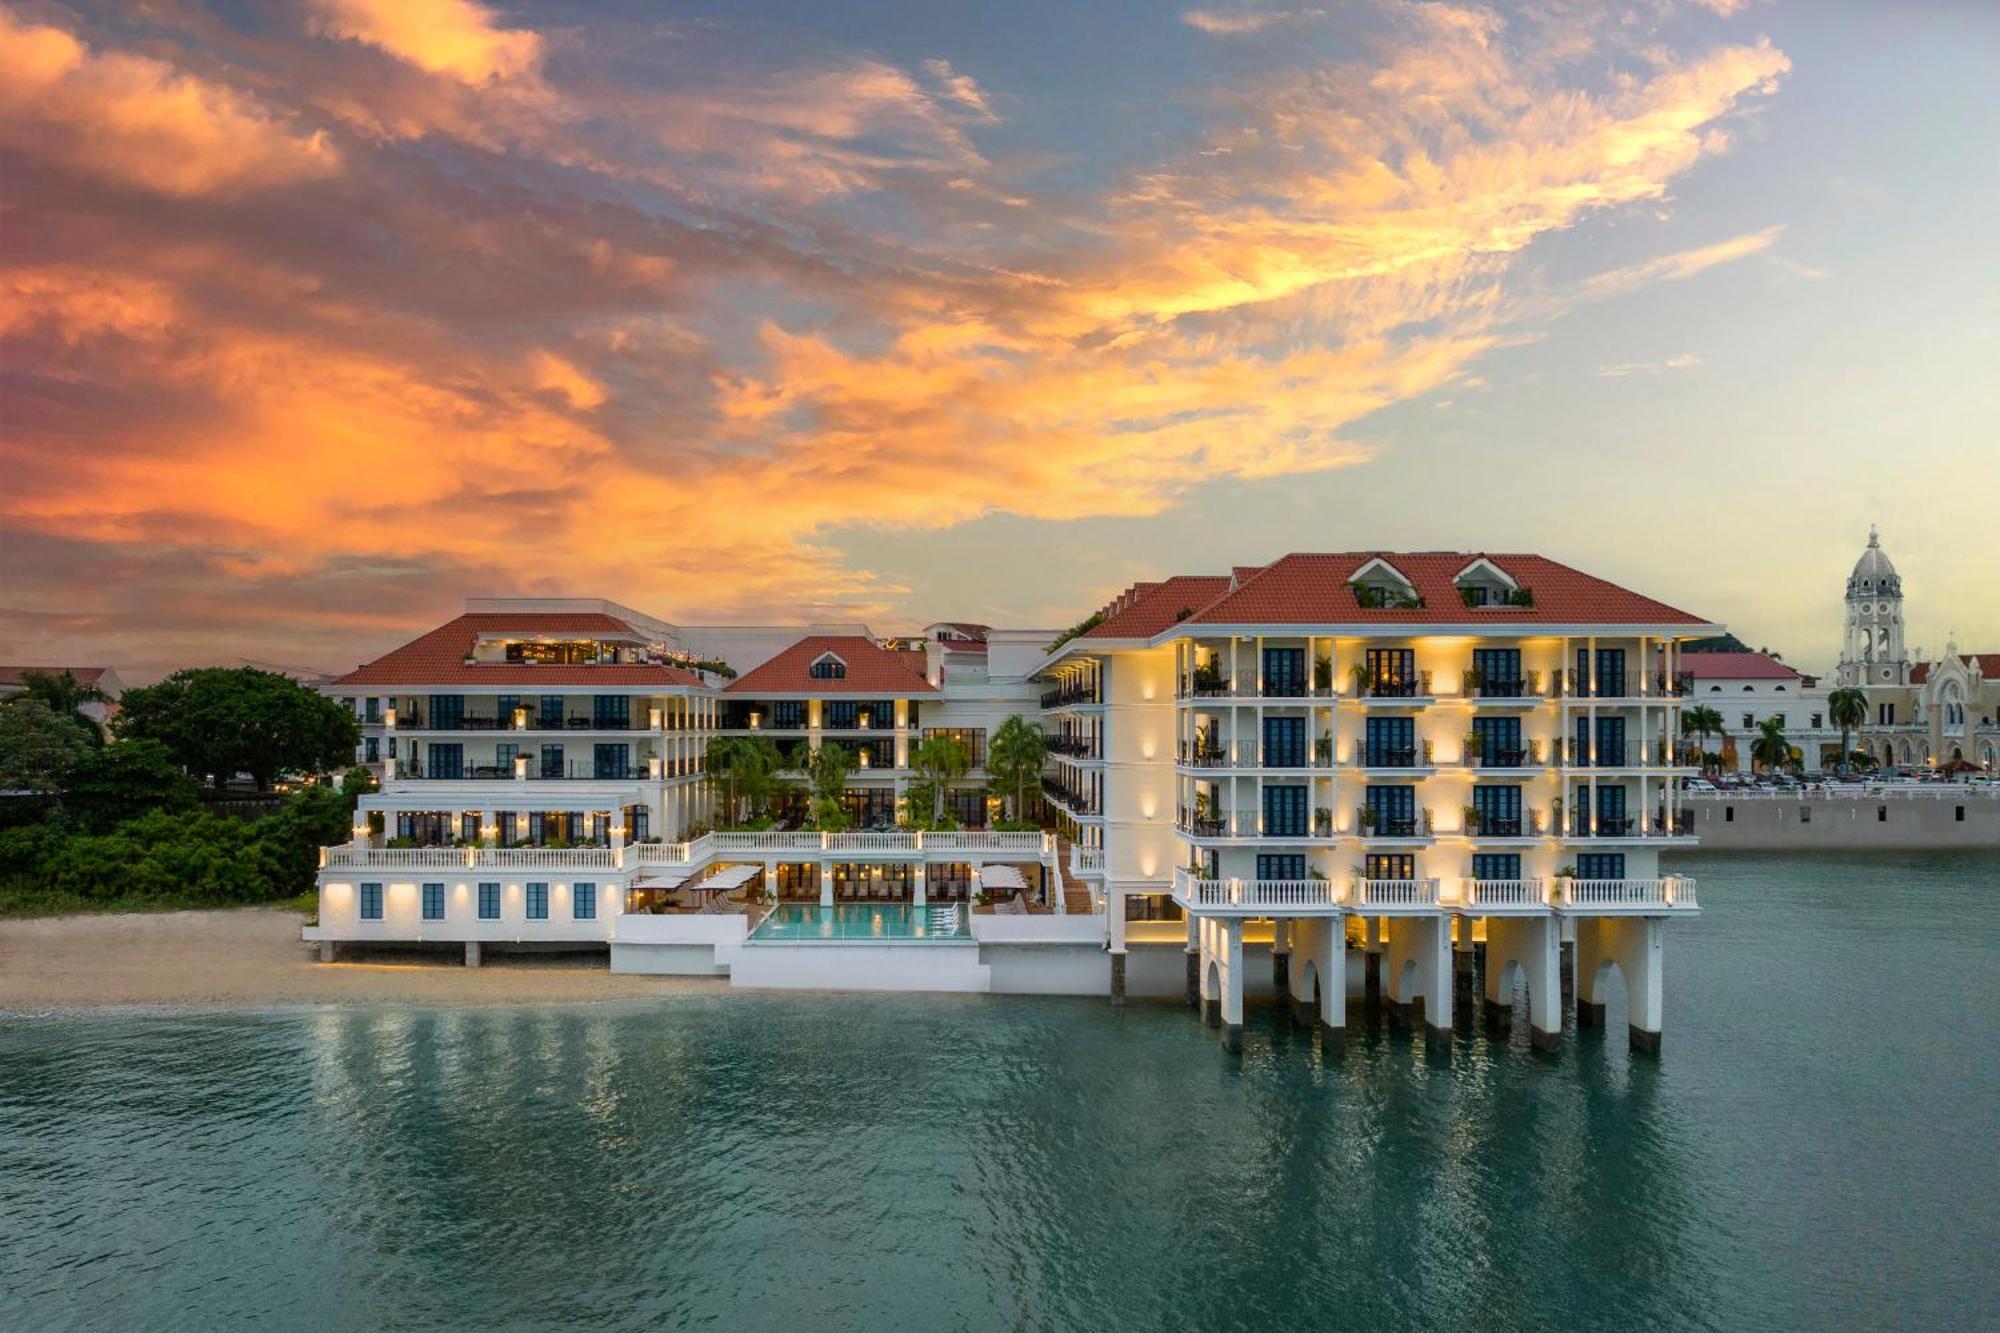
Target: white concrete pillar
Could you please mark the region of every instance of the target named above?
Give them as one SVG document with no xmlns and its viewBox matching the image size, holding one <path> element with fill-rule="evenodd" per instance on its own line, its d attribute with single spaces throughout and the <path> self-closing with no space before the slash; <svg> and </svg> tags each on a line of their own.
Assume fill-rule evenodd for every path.
<svg viewBox="0 0 2000 1333">
<path fill-rule="evenodd" d="M 480 943 L 476 941 L 467 941 L 464 947 L 464 955 L 465 967 L 476 968 L 482 965 L 482 948 Z"/>
<path fill-rule="evenodd" d="M 1562 1021 L 1558 925 L 1553 917 L 1542 917 L 1520 922 L 1516 936 L 1520 949 L 1519 960 L 1525 973 L 1530 1004 L 1530 1040 L 1536 1049 L 1552 1053 L 1560 1048 Z"/>
<path fill-rule="evenodd" d="M 1220 1013 L 1224 1047 L 1233 1051 L 1240 1051 L 1242 1046 L 1243 1006 L 1243 918 L 1230 917 L 1220 921 L 1220 953 L 1222 992 L 1220 998 Z"/>
<path fill-rule="evenodd" d="M 913 869 L 912 902 L 915 907 L 925 907 L 927 903 L 926 869 L 923 862 L 919 861 L 914 864 Z"/>
<path fill-rule="evenodd" d="M 1579 1027 L 1602 1027 L 1605 1023 L 1605 997 L 1602 990 L 1599 973 L 1605 959 L 1602 938 L 1599 928 L 1603 923 L 1602 918 L 1583 918 L 1575 921 L 1575 959 L 1577 1022 Z"/>
<path fill-rule="evenodd" d="M 831 908 L 834 904 L 834 884 L 831 862 L 820 861 L 818 865 L 820 880 L 820 906 Z"/>
</svg>

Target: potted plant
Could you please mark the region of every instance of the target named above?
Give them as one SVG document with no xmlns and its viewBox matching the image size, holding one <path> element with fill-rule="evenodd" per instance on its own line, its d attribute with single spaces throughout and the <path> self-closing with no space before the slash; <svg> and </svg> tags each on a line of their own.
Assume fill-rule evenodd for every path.
<svg viewBox="0 0 2000 1333">
<path fill-rule="evenodd" d="M 1483 670 L 1479 666 L 1475 665 L 1465 671 L 1462 678 L 1463 686 L 1463 692 L 1467 695 L 1475 695 L 1484 684 L 1485 678 Z"/>
<path fill-rule="evenodd" d="M 1364 805 L 1358 810 L 1358 823 L 1364 833 L 1372 833 L 1377 823 L 1377 811 L 1374 806 Z"/>
<path fill-rule="evenodd" d="M 1328 690 L 1332 689 L 1333 671 L 1333 664 L 1330 656 L 1320 656 L 1315 659 L 1313 683 L 1315 688 L 1321 690 Z"/>
<path fill-rule="evenodd" d="M 1476 805 L 1468 804 L 1462 808 L 1463 825 L 1467 833 L 1479 833 L 1483 823 L 1483 812 Z"/>
<path fill-rule="evenodd" d="M 1318 763 L 1327 764 L 1332 763 L 1333 747 L 1333 737 L 1329 734 L 1324 734 L 1315 741 L 1315 758 Z"/>
<path fill-rule="evenodd" d="M 1477 759 L 1483 756 L 1484 734 L 1480 731 L 1475 729 L 1466 733 L 1463 743 L 1464 753 L 1468 760 Z"/>
<path fill-rule="evenodd" d="M 1364 663 L 1354 663 L 1350 669 L 1354 696 L 1359 697 L 1365 694 L 1369 678 L 1369 673 Z"/>
<path fill-rule="evenodd" d="M 1317 807 L 1314 812 L 1315 836 L 1330 837 L 1332 833 L 1332 823 L 1333 819 L 1332 810 L 1326 807 Z"/>
</svg>

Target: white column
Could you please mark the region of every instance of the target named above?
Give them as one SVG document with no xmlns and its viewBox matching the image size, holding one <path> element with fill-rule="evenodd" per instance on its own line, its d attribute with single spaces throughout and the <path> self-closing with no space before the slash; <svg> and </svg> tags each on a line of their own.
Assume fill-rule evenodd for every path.
<svg viewBox="0 0 2000 1333">
<path fill-rule="evenodd" d="M 1243 982 L 1242 957 L 1244 921 L 1240 918 L 1232 917 L 1221 920 L 1221 1018 L 1225 1045 L 1233 1049 L 1241 1049 L 1243 1017 Z"/>
<path fill-rule="evenodd" d="M 1518 959 L 1525 973 L 1529 998 L 1531 1041 L 1538 1050 L 1553 1051 L 1559 1048 L 1562 1029 L 1558 922 L 1550 915 L 1524 922 L 1517 935 Z"/>
<path fill-rule="evenodd" d="M 913 865 L 913 878 L 912 901 L 914 906 L 923 907 L 927 905 L 926 866 L 921 860 Z"/>
<path fill-rule="evenodd" d="M 834 887 L 831 863 L 823 860 L 818 863 L 820 879 L 820 904 L 824 907 L 832 907 L 834 903 Z"/>
</svg>

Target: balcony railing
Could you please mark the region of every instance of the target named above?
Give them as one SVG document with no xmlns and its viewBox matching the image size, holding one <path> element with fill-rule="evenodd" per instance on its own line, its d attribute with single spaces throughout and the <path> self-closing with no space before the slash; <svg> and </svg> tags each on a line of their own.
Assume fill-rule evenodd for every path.
<svg viewBox="0 0 2000 1333">
<path fill-rule="evenodd" d="M 1080 737 L 1065 735 L 1051 735 L 1046 738 L 1046 747 L 1050 753 L 1073 758 L 1085 758 L 1094 759 L 1100 757 L 1099 741 L 1093 737 Z"/>
<path fill-rule="evenodd" d="M 1063 686 L 1043 693 L 1041 697 L 1041 707 L 1045 710 L 1069 706 L 1095 704 L 1101 702 L 1095 686 Z"/>
<path fill-rule="evenodd" d="M 1537 877 L 1516 879 L 1469 879 L 1464 882 L 1463 894 L 1466 905 L 1470 907 L 1497 908 L 1547 906 L 1548 892 L 1545 879 Z"/>
<path fill-rule="evenodd" d="M 572 762 L 562 765 L 541 764 L 532 759 L 526 767 L 526 779 L 538 781 L 636 781 L 649 779 L 649 770 L 644 764 L 601 768 L 587 761 Z M 392 781 L 410 780 L 433 781 L 490 781 L 511 780 L 516 777 L 516 769 L 510 765 L 468 763 L 453 771 L 440 772 L 404 762 L 398 764 Z"/>
<path fill-rule="evenodd" d="M 502 731 L 538 732 L 579 731 L 629 732 L 654 730 L 649 721 L 630 717 L 599 719 L 591 715 L 573 715 L 545 718 L 532 712 L 519 724 L 511 717 L 465 714 L 455 719 L 427 719 L 422 710 L 398 710 L 393 730 L 427 730 L 444 732 L 471 731 L 485 732 Z M 370 720 L 369 725 L 381 724 L 379 720 Z"/>
<path fill-rule="evenodd" d="M 1432 692 L 1432 673 L 1428 670 L 1422 670 L 1412 677 L 1371 677 L 1360 680 L 1360 697 L 1367 699 L 1381 699 L 1390 700 L 1428 698 Z"/>
<path fill-rule="evenodd" d="M 1581 673 L 1572 667 L 1556 671 L 1552 677 L 1552 693 L 1554 697 L 1581 699 L 1683 697 L 1693 693 L 1692 673 L 1678 673 L 1672 676 L 1659 672 L 1650 673 L 1634 672 L 1597 674 Z"/>
<path fill-rule="evenodd" d="M 1096 815 L 1100 810 L 1095 799 L 1052 778 L 1044 777 L 1042 781 L 1042 790 L 1050 800 L 1066 808 L 1074 815 Z"/>
<path fill-rule="evenodd" d="M 1380 815 L 1371 807 L 1363 806 L 1356 810 L 1356 826 L 1363 837 L 1390 838 L 1426 837 L 1433 836 L 1434 828 L 1432 811 L 1427 808 L 1410 817 L 1392 817 Z"/>
<path fill-rule="evenodd" d="M 1437 905 L 1439 880 L 1435 878 L 1387 879 L 1361 877 L 1353 880 L 1348 905 L 1358 908 L 1432 907 Z"/>
<path fill-rule="evenodd" d="M 1355 762 L 1360 767 L 1403 769 L 1431 766 L 1432 762 L 1432 747 L 1430 741 L 1426 740 L 1415 746 L 1396 746 L 1362 743 L 1356 745 Z"/>
<path fill-rule="evenodd" d="M 1503 818 L 1486 816 L 1466 816 L 1465 832 L 1468 836 L 1482 838 L 1507 838 L 1542 835 L 1544 826 L 1542 812 L 1530 810 L 1525 818 L 1517 816 Z"/>
<path fill-rule="evenodd" d="M 1481 700 L 1502 700 L 1535 699 L 1541 692 L 1540 672 L 1526 674 L 1520 678 L 1509 680 L 1491 680 L 1481 679 L 1468 692 L 1473 698 Z"/>
<path fill-rule="evenodd" d="M 1481 769 L 1517 769 L 1539 762 L 1539 745 L 1525 745 L 1520 747 L 1500 749 L 1482 749 L 1473 759 L 1474 765 Z"/>
<path fill-rule="evenodd" d="M 1337 887 L 1332 881 L 1321 878 L 1289 879 L 1201 878 L 1186 869 L 1177 869 L 1174 878 L 1174 895 L 1191 908 L 1337 909 L 1341 904 Z"/>
<path fill-rule="evenodd" d="M 1562 906 L 1592 910 L 1624 910 L 1642 913 L 1648 910 L 1697 910 L 1696 879 L 1673 876 L 1648 879 L 1584 879 L 1561 877 L 1556 881 L 1556 899 Z"/>
<path fill-rule="evenodd" d="M 1086 847 L 1079 845 L 1072 845 L 1070 849 L 1070 872 L 1076 876 L 1099 875 L 1104 874 L 1104 853 L 1102 848 Z"/>
</svg>

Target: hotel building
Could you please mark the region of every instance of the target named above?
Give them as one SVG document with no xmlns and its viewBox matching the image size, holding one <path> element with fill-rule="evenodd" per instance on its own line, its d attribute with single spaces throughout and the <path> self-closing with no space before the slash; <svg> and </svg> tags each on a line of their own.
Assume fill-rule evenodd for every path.
<svg viewBox="0 0 2000 1333">
<path fill-rule="evenodd" d="M 1448 1042 L 1454 996 L 1479 972 L 1490 1018 L 1512 1009 L 1540 1047 L 1558 1041 L 1572 977 L 1579 1022 L 1599 1021 L 1618 982 L 1634 1044 L 1659 1043 L 1665 921 L 1697 910 L 1693 881 L 1660 872 L 1660 852 L 1692 841 L 1677 795 L 1696 758 L 1680 741 L 1679 711 L 1690 690 L 1680 647 L 1721 627 L 1537 555 L 1366 553 L 1290 555 L 1264 566 L 1134 585 L 1068 635 L 943 623 L 912 639 L 881 639 L 859 626 L 743 629 L 674 626 L 602 601 L 493 601 L 325 687 L 357 712 L 382 787 L 362 800 L 351 844 L 326 850 L 313 940 L 322 943 L 450 942 L 476 962 L 483 947 L 607 946 L 614 970 L 727 974 L 734 985 L 1185 996 L 1236 1042 L 1246 998 L 1275 995 L 1337 1043 L 1352 999 L 1375 1000 Z M 853 754 L 838 830 L 810 828 L 802 793 L 775 796 L 770 827 L 728 828 L 728 785 L 706 769 L 712 741 L 774 739 L 792 770 L 829 742 Z M 1048 748 L 1036 829 L 994 828 L 1000 793 L 986 790 L 985 745 L 1015 715 L 1039 723 Z M 971 765 L 941 783 L 913 768 L 914 747 L 937 735 L 960 741 Z M 934 804 L 911 812 L 905 797 L 920 784 Z M 908 826 L 942 806 L 943 830 Z"/>
</svg>

